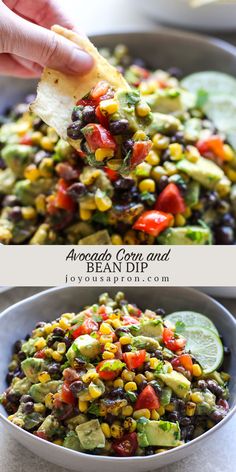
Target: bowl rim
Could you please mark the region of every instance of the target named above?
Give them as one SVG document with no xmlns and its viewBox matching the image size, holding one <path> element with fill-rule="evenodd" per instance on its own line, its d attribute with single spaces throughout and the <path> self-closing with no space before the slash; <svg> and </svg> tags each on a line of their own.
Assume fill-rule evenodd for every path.
<svg viewBox="0 0 236 472">
<path fill-rule="evenodd" d="M 89 459 L 93 461 L 98 461 L 102 463 L 103 461 L 112 462 L 128 463 L 132 461 L 146 461 L 147 463 L 151 463 L 164 456 L 173 457 L 176 451 L 181 454 L 181 451 L 187 449 L 193 445 L 201 442 L 204 438 L 208 438 L 215 432 L 228 422 L 236 412 L 236 404 L 221 421 L 209 430 L 204 433 L 200 436 L 184 444 L 163 452 L 149 456 L 142 456 L 120 457 L 92 455 L 87 453 L 76 451 L 66 448 L 67 452 L 78 458 L 82 456 L 85 459 Z M 210 301 L 217 306 L 234 325 L 236 330 L 236 320 L 226 307 L 212 297 L 193 288 L 185 287 L 161 287 L 165 289 L 172 288 L 181 290 L 193 295 L 198 296 L 203 300 Z M 56 293 L 65 288 L 82 288 L 80 287 L 72 287 L 64 285 L 63 286 L 50 288 L 26 298 L 10 306 L 0 313 L 0 319 L 5 316 L 6 316 L 9 311 L 17 309 L 25 303 L 29 303 L 50 293 Z M 6 426 L 14 431 L 15 429 L 21 432 L 21 434 L 32 439 L 34 441 L 39 441 L 53 450 L 61 450 L 62 446 L 57 445 L 39 438 L 31 433 L 24 430 L 18 426 L 12 423 L 0 412 L 0 418 Z M 119 290 L 120 286 L 116 288 Z M 109 287 L 107 287 L 107 288 L 109 292 Z"/>
</svg>

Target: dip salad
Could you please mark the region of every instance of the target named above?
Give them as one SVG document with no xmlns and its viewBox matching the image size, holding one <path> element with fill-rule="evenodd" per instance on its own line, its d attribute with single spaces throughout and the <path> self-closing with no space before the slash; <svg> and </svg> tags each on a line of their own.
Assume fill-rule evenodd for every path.
<svg viewBox="0 0 236 472">
<path fill-rule="evenodd" d="M 123 457 L 152 455 L 177 447 L 199 436 L 211 428 L 225 417 L 229 409 L 227 400 L 229 396 L 228 385 L 230 376 L 220 368 L 229 349 L 224 349 L 215 325 L 204 315 L 189 311 L 166 314 L 162 308 L 142 310 L 125 299 L 125 295 L 119 291 L 113 299 L 106 293 L 101 295 L 97 303 L 86 307 L 80 313 L 64 313 L 53 322 L 39 322 L 27 338 L 15 342 L 6 380 L 9 385 L 0 399 L 9 416 L 9 421 L 40 438 L 76 451 L 92 454 Z"/>
</svg>

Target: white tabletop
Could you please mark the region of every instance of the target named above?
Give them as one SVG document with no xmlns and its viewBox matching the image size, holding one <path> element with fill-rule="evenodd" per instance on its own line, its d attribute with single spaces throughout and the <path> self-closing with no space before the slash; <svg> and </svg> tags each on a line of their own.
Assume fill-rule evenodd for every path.
<svg viewBox="0 0 236 472">
<path fill-rule="evenodd" d="M 232 472 L 233 468 L 233 464 L 236 464 L 236 449 L 233 445 L 236 432 L 236 414 L 224 427 L 213 435 L 207 442 L 202 444 L 198 451 L 186 459 L 172 465 L 162 468 L 161 472 L 222 472 Z M 5 472 L 69 472 L 69 471 L 49 463 L 31 453 L 26 449 L 15 441 L 3 428 L 0 423 L 0 471 Z M 8 306 L 40 290 L 39 289 L 27 288 L 15 288 L 0 294 L 0 312 Z M 236 315 L 236 299 L 219 299 L 232 313 Z"/>
</svg>

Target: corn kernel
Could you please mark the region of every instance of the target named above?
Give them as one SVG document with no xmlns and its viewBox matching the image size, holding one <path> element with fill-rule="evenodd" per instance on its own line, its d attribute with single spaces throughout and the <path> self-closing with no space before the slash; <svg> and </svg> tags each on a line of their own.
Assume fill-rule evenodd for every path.
<svg viewBox="0 0 236 472">
<path fill-rule="evenodd" d="M 139 384 L 146 380 L 146 377 L 142 374 L 137 374 L 134 379 L 137 384 Z"/>
<path fill-rule="evenodd" d="M 229 179 L 233 182 L 235 183 L 236 181 L 236 170 L 232 169 L 233 168 L 230 168 L 226 169 L 226 174 Z"/>
<path fill-rule="evenodd" d="M 114 353 L 108 351 L 104 351 L 102 355 L 103 359 L 106 360 L 110 359 L 114 359 L 115 356 Z"/>
<path fill-rule="evenodd" d="M 86 393 L 81 393 L 79 399 L 80 401 L 84 402 L 88 402 L 92 401 L 92 398 L 89 392 L 87 391 L 84 392 Z"/>
<path fill-rule="evenodd" d="M 34 411 L 38 413 L 44 413 L 45 411 L 45 406 L 41 403 L 35 403 L 34 406 Z"/>
<path fill-rule="evenodd" d="M 132 338 L 129 336 L 124 335 L 126 336 L 122 336 L 121 335 L 120 340 L 121 345 L 127 345 L 131 343 L 132 342 Z"/>
<path fill-rule="evenodd" d="M 117 112 L 119 108 L 119 103 L 113 99 L 108 99 L 106 100 L 102 100 L 100 103 L 100 109 L 103 114 L 108 114 L 110 115 Z"/>
<path fill-rule="evenodd" d="M 145 409 L 136 410 L 133 414 L 134 419 L 136 419 L 136 420 L 142 417 L 144 417 L 148 419 L 150 419 L 151 415 L 150 410 L 149 411 L 146 407 Z"/>
<path fill-rule="evenodd" d="M 151 110 L 149 106 L 146 102 L 141 102 L 136 105 L 136 112 L 139 117 L 143 117 L 147 116 L 150 112 Z"/>
<path fill-rule="evenodd" d="M 216 184 L 216 190 L 222 198 L 228 195 L 230 191 L 230 182 L 226 176 L 223 176 L 220 181 Z M 236 180 L 236 170 L 235 172 L 234 170 L 235 174 L 231 174 L 230 178 L 229 176 L 228 176 L 230 179 L 235 178 L 235 182 Z"/>
<path fill-rule="evenodd" d="M 190 162 L 195 163 L 199 160 L 200 156 L 200 154 L 198 150 L 195 146 L 189 145 L 188 145 L 186 149 L 186 157 Z"/>
<path fill-rule="evenodd" d="M 105 437 L 105 438 L 109 439 L 111 436 L 111 432 L 110 427 L 108 423 L 101 423 L 101 428 Z"/>
<path fill-rule="evenodd" d="M 48 357 L 52 357 L 53 351 L 54 353 L 53 349 L 49 348 L 46 348 L 44 351 L 44 352 L 47 358 Z"/>
<path fill-rule="evenodd" d="M 147 380 L 147 381 L 151 381 L 154 380 L 154 374 L 151 372 L 147 371 L 145 372 L 145 376 Z"/>
<path fill-rule="evenodd" d="M 87 412 L 88 408 L 88 403 L 87 401 L 83 401 L 79 399 L 78 403 L 78 407 L 80 411 L 80 412 L 84 413 Z"/>
<path fill-rule="evenodd" d="M 228 144 L 224 144 L 223 146 L 224 154 L 224 161 L 232 161 L 235 156 L 235 154 L 233 150 Z"/>
<path fill-rule="evenodd" d="M 61 354 L 60 355 L 57 351 L 53 351 L 52 356 L 53 359 L 58 362 L 61 362 L 62 358 L 63 358 Z"/>
<path fill-rule="evenodd" d="M 170 143 L 168 150 L 169 148 L 170 156 L 171 160 L 176 161 L 181 160 L 183 156 L 183 149 L 181 144 L 177 143 L 172 143 L 171 145 Z"/>
<path fill-rule="evenodd" d="M 125 419 L 123 424 L 124 428 L 130 432 L 134 432 L 136 430 L 137 424 L 137 422 L 131 417 L 129 417 Z"/>
<path fill-rule="evenodd" d="M 112 158 L 114 155 L 114 151 L 112 149 L 106 148 L 98 148 L 95 152 L 95 157 L 96 161 L 101 162 L 107 158 Z"/>
<path fill-rule="evenodd" d="M 45 383 L 50 381 L 51 379 L 50 374 L 47 372 L 42 372 L 38 375 L 38 379 L 40 383 Z"/>
<path fill-rule="evenodd" d="M 124 433 L 124 431 L 121 425 L 117 424 L 113 424 L 111 427 L 111 435 L 113 438 L 117 438 L 118 439 L 122 437 Z"/>
<path fill-rule="evenodd" d="M 164 167 L 160 166 L 156 166 L 152 169 L 151 174 L 152 178 L 156 181 L 159 181 L 161 177 L 167 175 L 167 172 Z"/>
<path fill-rule="evenodd" d="M 175 410 L 175 406 L 173 402 L 172 404 L 171 401 L 169 404 L 165 406 L 165 410 L 169 412 L 173 412 Z"/>
<path fill-rule="evenodd" d="M 154 420 L 159 420 L 160 416 L 156 409 L 153 409 L 151 412 L 151 419 Z"/>
<path fill-rule="evenodd" d="M 28 131 L 29 131 L 31 125 L 29 121 L 23 121 L 17 124 L 17 134 L 20 136 L 24 136 L 27 132 Z"/>
<path fill-rule="evenodd" d="M 203 398 L 202 394 L 198 392 L 193 392 L 190 396 L 191 401 L 195 403 L 202 403 L 204 399 Z"/>
<path fill-rule="evenodd" d="M 105 335 L 109 335 L 113 333 L 113 331 L 108 323 L 104 322 L 100 325 L 100 330 L 99 328 L 100 333 Z"/>
<path fill-rule="evenodd" d="M 196 408 L 196 404 L 191 402 L 187 402 L 186 407 L 186 415 L 192 417 L 190 416 L 194 416 Z"/>
<path fill-rule="evenodd" d="M 202 370 L 199 364 L 193 364 L 192 368 L 192 372 L 193 376 L 198 377 L 202 375 Z"/>
<path fill-rule="evenodd" d="M 113 335 L 103 335 L 99 338 L 101 339 L 99 340 L 101 344 L 106 344 L 107 342 L 111 342 L 112 344 L 113 339 Z"/>
<path fill-rule="evenodd" d="M 41 339 L 37 341 L 36 341 L 34 345 L 37 351 L 42 350 L 46 345 L 47 344 L 45 339 L 41 338 L 43 339 Z"/>
<path fill-rule="evenodd" d="M 64 354 L 66 351 L 66 344 L 63 342 L 59 342 L 57 346 L 57 352 L 60 354 Z"/>
<path fill-rule="evenodd" d="M 52 333 L 53 329 L 52 325 L 49 323 L 45 325 L 44 328 L 45 333 L 48 335 Z"/>
<path fill-rule="evenodd" d="M 158 133 L 157 133 L 153 136 L 152 140 L 154 147 L 156 147 L 158 149 L 166 149 L 168 147 L 169 143 L 169 138 Z"/>
<path fill-rule="evenodd" d="M 53 444 L 61 446 L 63 445 L 63 440 L 61 439 L 57 439 L 53 441 Z"/>
<path fill-rule="evenodd" d="M 114 388 L 123 388 L 124 384 L 124 382 L 121 378 L 117 378 L 119 379 L 114 380 L 113 384 Z"/>
<path fill-rule="evenodd" d="M 134 230 L 130 230 L 126 232 L 124 236 L 124 245 L 136 245 L 138 242 L 136 232 Z"/>
<path fill-rule="evenodd" d="M 163 416 L 165 414 L 165 410 L 164 406 L 160 406 L 157 410 L 158 414 L 161 416 Z"/>
<path fill-rule="evenodd" d="M 150 368 L 155 370 L 156 369 L 160 362 L 157 358 L 150 358 Z"/>
<path fill-rule="evenodd" d="M 47 151 L 53 151 L 54 149 L 54 142 L 52 142 L 52 140 L 47 136 L 43 136 L 41 140 L 40 139 L 40 144 L 43 149 Z"/>
<path fill-rule="evenodd" d="M 133 413 L 133 407 L 129 405 L 128 405 L 124 407 L 123 407 L 121 411 L 122 416 L 126 416 L 124 417 L 131 416 Z"/>
<path fill-rule="evenodd" d="M 48 127 L 47 130 L 47 135 L 52 142 L 56 143 L 58 140 L 58 135 L 55 130 L 54 128 L 50 127 Z"/>
<path fill-rule="evenodd" d="M 108 342 L 110 343 L 106 343 L 105 346 L 105 350 L 115 354 L 117 352 L 118 348 L 115 344 Z"/>
<path fill-rule="evenodd" d="M 85 210 L 80 208 L 80 219 L 83 221 L 87 221 L 91 219 L 92 217 L 92 211 L 90 210 Z"/>
<path fill-rule="evenodd" d="M 152 166 L 148 163 L 144 161 L 137 165 L 137 166 L 135 170 L 135 175 L 139 177 L 149 177 L 150 173 L 152 169 Z"/>
<path fill-rule="evenodd" d="M 32 133 L 31 138 L 32 144 L 36 145 L 40 144 L 40 140 L 41 141 L 43 135 L 42 134 L 40 131 L 36 131 Z"/>
<path fill-rule="evenodd" d="M 176 214 L 175 217 L 175 226 L 180 227 L 184 226 L 186 224 L 186 220 L 184 216 L 181 214 Z"/>
<path fill-rule="evenodd" d="M 67 319 L 63 317 L 59 320 L 59 324 L 60 328 L 64 329 L 65 330 L 69 329 L 70 327 L 70 323 L 68 323 Z"/>
<path fill-rule="evenodd" d="M 156 185 L 154 180 L 152 179 L 143 179 L 139 184 L 139 188 L 140 192 L 149 192 L 154 193 L 156 188 Z"/>
<path fill-rule="evenodd" d="M 54 398 L 53 393 L 49 393 L 45 396 L 45 400 L 44 398 L 46 408 L 51 409 L 53 408 L 53 400 Z"/>
<path fill-rule="evenodd" d="M 135 376 L 135 373 L 131 371 L 129 371 L 125 369 L 122 372 L 121 376 L 124 381 L 129 382 L 133 380 Z"/>
<path fill-rule="evenodd" d="M 137 130 L 133 136 L 133 140 L 136 141 L 144 141 L 147 137 L 145 132 L 141 130 L 138 130 L 138 132 Z"/>
<path fill-rule="evenodd" d="M 145 159 L 145 163 L 146 161 L 149 165 L 154 166 L 158 165 L 160 162 L 160 158 L 156 151 L 152 150 L 151 150 Z"/>
<path fill-rule="evenodd" d="M 113 234 L 111 237 L 111 241 L 113 245 L 122 245 L 123 243 L 122 237 L 121 236 L 117 234 Z"/>
<path fill-rule="evenodd" d="M 168 176 L 169 176 L 173 175 L 177 173 L 177 170 L 175 164 L 171 162 L 167 162 L 166 160 L 163 165 L 166 171 Z"/>
<path fill-rule="evenodd" d="M 39 170 L 38 169 L 35 165 L 36 164 L 31 164 L 27 166 L 24 171 L 24 177 L 32 182 L 36 181 L 39 178 L 40 174 Z"/>
<path fill-rule="evenodd" d="M 97 379 L 99 377 L 98 373 L 97 373 L 95 368 L 93 369 L 91 369 L 87 371 L 83 376 L 82 374 L 82 381 L 85 383 L 87 383 Z"/>
<path fill-rule="evenodd" d="M 96 399 L 100 397 L 102 394 L 102 393 L 101 389 L 97 386 L 95 384 L 91 383 L 88 388 L 89 392 L 90 395 L 92 399 Z"/>
<path fill-rule="evenodd" d="M 137 386 L 135 382 L 131 381 L 130 381 L 126 383 L 124 389 L 125 387 L 125 391 L 127 392 L 129 391 L 133 392 L 131 391 L 135 391 L 137 390 Z"/>
<path fill-rule="evenodd" d="M 112 320 L 112 326 L 116 329 L 122 326 L 122 324 L 120 320 L 118 319 L 114 319 L 116 320 Z"/>
<path fill-rule="evenodd" d="M 153 93 L 157 90 L 158 86 L 157 81 L 153 80 L 149 80 L 151 81 L 145 82 L 147 81 L 141 82 L 139 89 L 140 87 L 140 93 L 144 95 L 148 95 Z"/>
<path fill-rule="evenodd" d="M 185 211 L 184 211 L 183 215 L 186 219 L 190 217 L 192 215 L 192 211 L 190 207 L 186 207 Z"/>
</svg>

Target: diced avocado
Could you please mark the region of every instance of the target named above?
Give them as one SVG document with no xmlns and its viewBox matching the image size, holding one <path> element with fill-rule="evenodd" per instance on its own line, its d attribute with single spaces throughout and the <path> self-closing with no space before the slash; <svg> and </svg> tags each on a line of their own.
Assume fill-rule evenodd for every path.
<svg viewBox="0 0 236 472">
<path fill-rule="evenodd" d="M 36 227 L 35 220 L 22 220 L 20 221 L 15 223 L 13 227 L 12 234 L 12 242 L 15 244 L 21 244 L 23 243 L 30 238 L 36 229 Z"/>
<path fill-rule="evenodd" d="M 32 182 L 27 179 L 18 181 L 15 186 L 14 189 L 14 194 L 19 198 L 23 205 L 33 205 L 34 201 L 38 194 L 42 193 L 44 194 L 51 190 L 54 184 L 54 183 L 53 179 L 47 178 L 41 178 L 34 182 Z"/>
<path fill-rule="evenodd" d="M 209 378 L 215 380 L 220 386 L 224 386 L 224 382 L 219 372 L 215 371 L 211 373 L 210 373 L 203 377 L 205 378 Z"/>
<path fill-rule="evenodd" d="M 194 106 L 195 101 L 195 97 L 190 93 L 182 89 L 171 90 L 165 89 L 158 89 L 155 93 L 145 96 L 145 98 L 150 107 L 153 112 L 159 112 L 165 114 L 173 113 L 177 111 L 184 111 Z"/>
<path fill-rule="evenodd" d="M 72 149 L 73 149 L 67 142 L 62 139 L 59 139 L 55 147 L 55 156 L 54 154 L 55 159 L 59 161 L 66 160 L 71 156 Z"/>
<path fill-rule="evenodd" d="M 200 132 L 202 128 L 202 121 L 198 118 L 190 118 L 190 119 L 186 121 L 184 128 L 184 136 L 187 141 L 191 141 L 196 142 L 199 138 Z"/>
<path fill-rule="evenodd" d="M 185 398 L 189 392 L 190 391 L 191 383 L 184 375 L 174 370 L 172 372 L 166 373 L 159 373 L 155 375 L 162 380 L 167 386 L 171 388 L 176 395 L 180 398 Z"/>
<path fill-rule="evenodd" d="M 35 383 L 38 381 L 38 377 L 39 373 L 43 371 L 45 367 L 45 363 L 43 359 L 33 357 L 31 358 L 26 358 L 21 364 L 22 369 L 27 378 L 33 383 Z"/>
<path fill-rule="evenodd" d="M 1 155 L 6 164 L 13 172 L 17 177 L 23 177 L 24 169 L 30 164 L 32 160 L 32 156 L 34 155 L 34 148 L 30 146 L 21 144 L 8 144 L 2 149 Z"/>
<path fill-rule="evenodd" d="M 172 396 L 172 389 L 169 387 L 164 387 L 163 389 L 162 387 L 160 398 L 161 405 L 165 406 L 169 404 Z"/>
<path fill-rule="evenodd" d="M 139 332 L 138 334 L 140 335 L 157 338 L 157 339 L 161 340 L 162 338 L 164 328 L 163 326 L 163 322 L 160 320 L 148 320 L 141 323 Z"/>
<path fill-rule="evenodd" d="M 61 427 L 60 423 L 56 417 L 52 415 L 48 415 L 44 420 L 38 430 L 40 432 L 44 432 L 48 438 L 50 438 L 59 433 L 62 428 Z"/>
<path fill-rule="evenodd" d="M 138 422 L 138 442 L 140 447 L 156 446 L 167 447 L 177 447 L 180 443 L 180 431 L 179 424 L 161 420 L 155 421 L 151 420 L 142 421 L 145 419 L 141 418 Z"/>
<path fill-rule="evenodd" d="M 197 182 L 193 180 L 194 181 L 189 182 L 186 194 L 185 195 L 185 201 L 188 206 L 191 207 L 195 205 L 199 202 L 200 190 L 200 184 Z"/>
<path fill-rule="evenodd" d="M 32 357 L 35 353 L 36 352 L 35 343 L 41 338 L 37 337 L 35 338 L 31 338 L 27 341 L 25 341 L 22 345 L 21 350 L 25 353 L 27 357 Z"/>
<path fill-rule="evenodd" d="M 63 445 L 65 447 L 76 451 L 80 451 L 82 450 L 81 446 L 80 441 L 77 434 L 73 431 L 69 431 L 71 432 L 68 432 L 64 440 Z"/>
<path fill-rule="evenodd" d="M 87 450 L 92 450 L 96 448 L 101 448 L 105 447 L 105 437 L 101 428 L 99 421 L 95 419 L 88 422 L 82 424 L 76 427 L 76 432 L 77 434 L 82 447 L 83 448 Z"/>
<path fill-rule="evenodd" d="M 210 229 L 206 227 L 196 226 L 186 226 L 184 227 L 178 227 L 170 228 L 163 232 L 157 239 L 158 243 L 162 245 L 206 245 L 212 243 L 212 237 Z"/>
<path fill-rule="evenodd" d="M 99 341 L 89 335 L 82 335 L 75 340 L 69 349 L 67 353 L 67 358 L 70 363 L 74 361 L 75 357 L 77 357 L 81 356 L 87 359 L 92 359 L 96 358 L 99 354 L 101 349 Z"/>
<path fill-rule="evenodd" d="M 33 245 L 40 245 L 47 244 L 47 242 L 49 238 L 50 227 L 48 224 L 42 223 L 37 229 L 30 241 L 30 244 Z"/>
<path fill-rule="evenodd" d="M 79 240 L 78 244 L 81 245 L 110 245 L 112 244 L 111 241 L 109 234 L 107 230 L 101 230 L 97 232 L 83 238 Z"/>
<path fill-rule="evenodd" d="M 136 115 L 135 110 L 135 106 L 139 103 L 140 99 L 140 95 L 137 90 L 133 90 L 127 91 L 128 90 L 117 91 L 116 97 L 119 103 L 119 118 L 124 118 L 128 120 L 130 130 L 134 132 L 138 131 L 139 128 L 143 129 L 151 123 L 152 119 L 152 114 L 150 113 L 144 118 L 140 118 Z"/>
<path fill-rule="evenodd" d="M 10 168 L 8 168 L 4 170 L 0 170 L 0 193 L 3 194 L 10 194 L 14 185 L 16 178 L 15 174 L 13 172 Z"/>
<path fill-rule="evenodd" d="M 22 379 L 14 379 L 13 382 L 12 390 L 16 393 L 21 395 L 28 394 L 28 392 L 31 386 L 31 381 L 26 377 Z"/>
<path fill-rule="evenodd" d="M 160 349 L 160 345 L 157 339 L 151 338 L 153 337 L 144 336 L 140 335 L 133 338 L 132 343 L 137 349 L 145 349 L 152 352 L 158 349 Z"/>
<path fill-rule="evenodd" d="M 195 163 L 188 161 L 190 160 L 184 159 L 180 160 L 176 165 L 177 169 L 185 173 L 198 182 L 204 187 L 211 189 L 215 189 L 217 183 L 223 178 L 225 178 L 225 174 L 221 168 L 213 162 L 203 157 L 199 157 Z"/>
<path fill-rule="evenodd" d="M 31 430 L 35 428 L 40 424 L 41 424 L 44 419 L 43 415 L 39 413 L 35 412 L 32 412 L 32 413 L 25 415 L 24 416 L 24 429 L 29 430 Z"/>
<path fill-rule="evenodd" d="M 87 416 L 84 414 L 80 414 L 66 420 L 66 424 L 71 428 L 75 429 L 75 427 L 86 422 L 87 422 Z"/>
<path fill-rule="evenodd" d="M 56 393 L 62 385 L 63 381 L 58 381 L 54 380 L 56 381 L 50 381 L 46 383 L 38 383 L 31 386 L 28 393 L 31 395 L 36 402 L 44 402 L 45 396 L 49 393 Z"/>
<path fill-rule="evenodd" d="M 151 124 L 148 129 L 147 134 L 152 137 L 155 133 L 161 133 L 165 134 L 177 132 L 177 131 L 182 130 L 183 127 L 179 119 L 171 115 L 155 112 L 157 113 L 153 113 L 153 120 Z"/>
<path fill-rule="evenodd" d="M 0 218 L 0 243 L 5 244 L 9 244 L 12 240 L 12 233 L 14 226 L 12 222 L 5 218 Z"/>
</svg>

